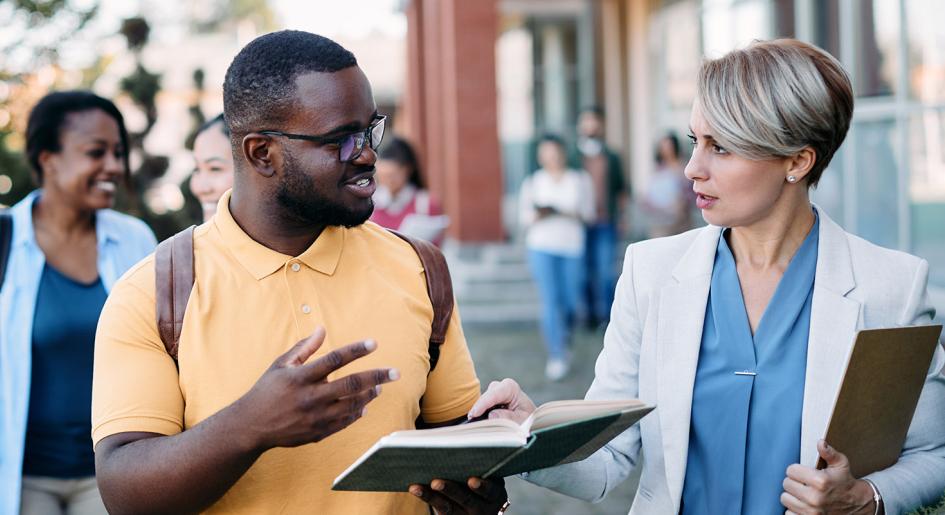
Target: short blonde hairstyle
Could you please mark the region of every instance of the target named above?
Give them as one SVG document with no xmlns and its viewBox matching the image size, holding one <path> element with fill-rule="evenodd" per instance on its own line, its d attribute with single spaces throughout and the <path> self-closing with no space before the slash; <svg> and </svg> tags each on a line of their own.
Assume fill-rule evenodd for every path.
<svg viewBox="0 0 945 515">
<path fill-rule="evenodd" d="M 807 177 L 809 187 L 816 185 L 826 167 L 846 136 L 853 113 L 854 95 L 849 77 L 835 58 L 818 47 L 793 39 L 778 39 L 769 41 L 756 41 L 745 48 L 732 51 L 720 58 L 703 62 L 698 77 L 697 102 L 718 143 L 734 153 L 750 159 L 761 159 L 793 156 L 809 145 L 816 152 L 816 160 Z"/>
</svg>

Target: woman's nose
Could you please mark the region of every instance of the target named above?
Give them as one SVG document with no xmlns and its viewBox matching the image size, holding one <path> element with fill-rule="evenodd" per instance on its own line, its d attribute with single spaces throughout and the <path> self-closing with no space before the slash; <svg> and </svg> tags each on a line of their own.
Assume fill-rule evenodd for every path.
<svg viewBox="0 0 945 515">
<path fill-rule="evenodd" d="M 120 175 L 124 173 L 124 163 L 123 156 L 115 154 L 111 152 L 107 152 L 105 159 L 105 171 L 111 173 Z"/>
<path fill-rule="evenodd" d="M 191 177 L 190 182 L 190 187 L 192 192 L 196 195 L 206 192 L 209 188 L 208 181 L 204 180 L 200 172 L 194 172 Z"/>
<path fill-rule="evenodd" d="M 695 150 L 693 153 L 686 166 L 684 172 L 686 178 L 693 181 L 704 180 L 708 177 L 699 151 Z"/>
</svg>

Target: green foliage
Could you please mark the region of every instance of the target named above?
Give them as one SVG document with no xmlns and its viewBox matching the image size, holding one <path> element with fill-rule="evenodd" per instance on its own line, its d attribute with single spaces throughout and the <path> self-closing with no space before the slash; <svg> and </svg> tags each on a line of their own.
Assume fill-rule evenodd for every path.
<svg viewBox="0 0 945 515">
<path fill-rule="evenodd" d="M 140 17 L 133 17 L 124 20 L 120 29 L 120 33 L 125 37 L 129 48 L 134 51 L 139 51 L 148 43 L 150 32 L 150 26 L 144 18 Z"/>
<path fill-rule="evenodd" d="M 31 61 L 36 65 L 57 62 L 59 48 L 65 46 L 84 29 L 89 22 L 96 17 L 99 11 L 97 2 L 85 10 L 76 10 L 68 0 L 12 0 L 13 9 L 9 18 L 0 20 L 0 25 L 6 29 L 26 29 L 20 38 L 15 38 L 9 46 L 0 47 L 0 55 L 9 56 L 12 50 L 27 48 L 35 58 Z"/>
<path fill-rule="evenodd" d="M 199 20 L 192 20 L 192 30 L 199 33 L 228 31 L 233 30 L 236 21 L 250 20 L 262 32 L 269 32 L 278 28 L 276 17 L 267 0 L 203 0 L 210 14 Z"/>
</svg>

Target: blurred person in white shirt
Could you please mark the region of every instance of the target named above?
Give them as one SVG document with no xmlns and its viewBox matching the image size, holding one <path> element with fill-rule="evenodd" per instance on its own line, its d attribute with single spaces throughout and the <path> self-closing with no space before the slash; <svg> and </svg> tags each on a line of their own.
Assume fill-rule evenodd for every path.
<svg viewBox="0 0 945 515">
<path fill-rule="evenodd" d="M 594 217 L 593 186 L 587 172 L 567 168 L 565 145 L 557 136 L 547 135 L 540 140 L 537 150 L 540 168 L 524 181 L 520 191 L 520 220 L 525 230 L 529 264 L 538 287 L 542 304 L 541 327 L 548 354 L 546 373 L 548 379 L 554 381 L 562 379 L 569 371 L 569 353 L 567 349 L 575 310 L 579 300 L 583 276 L 585 244 L 585 227 Z"/>
</svg>

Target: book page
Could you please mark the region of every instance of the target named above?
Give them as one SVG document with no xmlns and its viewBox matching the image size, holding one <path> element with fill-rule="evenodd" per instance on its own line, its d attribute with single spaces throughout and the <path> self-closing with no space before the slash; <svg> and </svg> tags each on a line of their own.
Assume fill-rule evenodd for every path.
<svg viewBox="0 0 945 515">
<path fill-rule="evenodd" d="M 522 424 L 524 428 L 534 431 L 568 422 L 591 418 L 608 413 L 623 411 L 632 408 L 643 406 L 643 402 L 636 399 L 623 399 L 621 400 L 574 400 L 554 401 L 543 404 Z"/>
<path fill-rule="evenodd" d="M 505 419 L 488 419 L 485 420 L 438 428 L 401 431 L 395 432 L 381 439 L 378 443 L 383 447 L 401 446 L 420 447 L 477 447 L 497 445 L 502 446 L 513 446 L 524 445 L 527 439 L 527 431 L 521 426 L 513 421 Z"/>
</svg>

